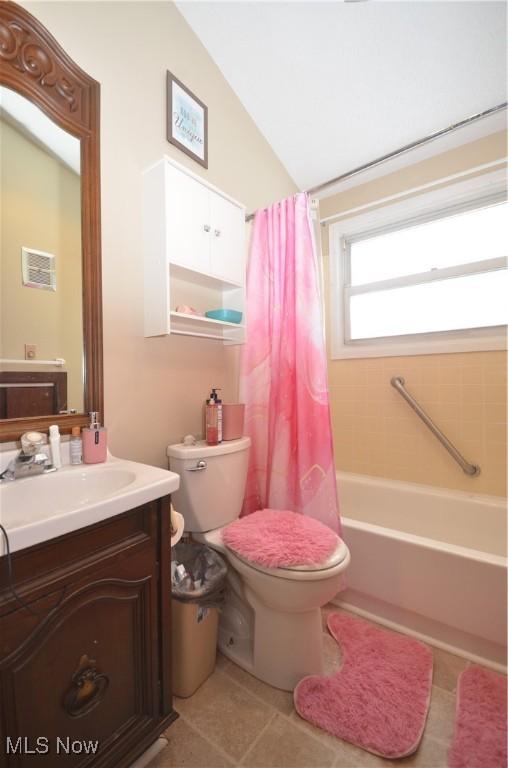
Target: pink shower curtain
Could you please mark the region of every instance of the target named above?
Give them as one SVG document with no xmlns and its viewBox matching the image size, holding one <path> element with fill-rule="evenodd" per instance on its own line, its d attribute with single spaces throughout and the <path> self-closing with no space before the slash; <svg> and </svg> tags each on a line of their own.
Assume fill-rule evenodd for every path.
<svg viewBox="0 0 508 768">
<path fill-rule="evenodd" d="M 240 382 L 240 400 L 246 404 L 246 434 L 251 437 L 252 443 L 243 515 L 267 507 L 303 513 L 323 522 L 335 531 L 340 532 L 327 383 L 327 368 L 322 304 L 320 294 L 320 274 L 307 195 L 302 193 L 258 212 L 254 220 L 247 280 L 247 342 L 242 352 L 242 366 Z"/>
</svg>

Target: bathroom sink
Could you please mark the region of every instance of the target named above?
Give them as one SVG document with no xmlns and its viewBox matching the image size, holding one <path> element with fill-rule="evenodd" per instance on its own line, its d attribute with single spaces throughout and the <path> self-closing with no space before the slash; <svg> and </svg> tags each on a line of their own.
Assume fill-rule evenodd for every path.
<svg viewBox="0 0 508 768">
<path fill-rule="evenodd" d="M 179 476 L 172 472 L 154 467 L 109 456 L 106 463 L 94 465 L 65 466 L 55 472 L 12 481 L 5 481 L 0 484 L 0 522 L 7 531 L 11 551 L 15 551 L 70 532 L 123 512 L 177 490 L 179 485 Z M 0 535 L 0 555 L 5 553 L 5 538 Z"/>
</svg>

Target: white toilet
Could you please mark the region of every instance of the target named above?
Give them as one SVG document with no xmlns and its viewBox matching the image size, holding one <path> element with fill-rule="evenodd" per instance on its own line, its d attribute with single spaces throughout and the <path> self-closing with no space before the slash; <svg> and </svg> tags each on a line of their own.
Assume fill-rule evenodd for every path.
<svg viewBox="0 0 508 768">
<path fill-rule="evenodd" d="M 342 575 L 350 560 L 349 550 L 341 540 L 337 538 L 337 548 L 328 559 L 319 566 L 298 566 L 271 569 L 249 562 L 229 549 L 222 540 L 222 529 L 239 517 L 242 506 L 247 473 L 250 438 L 246 437 L 213 446 L 200 442 L 191 446 L 180 444 L 167 446 L 170 469 L 180 475 L 180 488 L 172 497 L 173 506 L 185 517 L 185 532 L 192 533 L 194 539 L 203 542 L 223 554 L 229 565 L 226 604 L 221 615 L 219 633 L 219 647 L 223 654 L 261 680 L 280 689 L 291 690 L 304 676 L 323 673 L 321 607 L 336 595 L 340 588 Z"/>
</svg>

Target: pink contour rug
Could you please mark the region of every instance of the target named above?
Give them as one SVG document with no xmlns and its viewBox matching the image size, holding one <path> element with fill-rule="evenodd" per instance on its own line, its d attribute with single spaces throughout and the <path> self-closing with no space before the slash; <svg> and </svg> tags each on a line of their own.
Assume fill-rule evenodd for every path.
<svg viewBox="0 0 508 768">
<path fill-rule="evenodd" d="M 458 682 L 456 719 L 454 738 L 448 757 L 449 768 L 507 768 L 507 682 L 506 677 L 477 666 L 470 666 L 461 675 Z"/>
<path fill-rule="evenodd" d="M 424 730 L 431 694 L 433 660 L 431 650 L 420 642 L 409 637 L 378 628 L 361 619 L 335 612 L 328 617 L 328 628 L 342 649 L 343 661 L 340 671 L 330 676 L 309 676 L 300 681 L 294 691 L 295 708 L 301 717 L 334 735 L 368 751 L 386 758 L 399 758 L 412 754 L 418 747 Z"/>
</svg>

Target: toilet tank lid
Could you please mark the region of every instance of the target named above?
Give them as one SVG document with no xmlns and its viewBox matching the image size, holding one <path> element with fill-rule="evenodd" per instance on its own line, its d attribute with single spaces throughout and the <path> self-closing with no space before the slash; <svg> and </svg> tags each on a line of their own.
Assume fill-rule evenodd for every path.
<svg viewBox="0 0 508 768">
<path fill-rule="evenodd" d="M 185 445 L 182 443 L 168 445 L 166 453 L 168 457 L 173 458 L 188 459 L 203 458 L 223 455 L 237 452 L 245 450 L 249 448 L 251 444 L 251 437 L 244 437 L 237 439 L 223 442 L 218 445 L 213 446 L 207 445 L 204 440 L 196 442 L 196 445 Z"/>
</svg>

